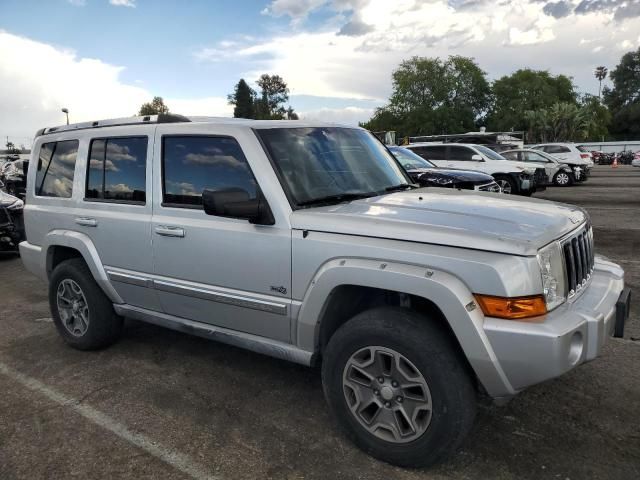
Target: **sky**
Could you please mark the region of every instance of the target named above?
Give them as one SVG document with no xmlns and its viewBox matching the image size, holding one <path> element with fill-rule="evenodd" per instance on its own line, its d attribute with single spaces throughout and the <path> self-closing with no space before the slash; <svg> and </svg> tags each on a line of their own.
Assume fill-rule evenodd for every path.
<svg viewBox="0 0 640 480">
<path fill-rule="evenodd" d="M 525 67 L 571 76 L 580 92 L 597 94 L 598 86 L 592 71 L 601 64 L 613 70 L 623 53 L 640 48 L 640 0 L 181 0 L 0 0 L 0 138 L 29 146 L 37 129 L 64 123 L 63 107 L 69 109 L 71 122 L 135 115 L 141 104 L 156 95 L 162 96 L 172 112 L 188 115 L 232 116 L 232 109 L 226 98 L 241 77 L 253 85 L 261 73 L 281 74 L 290 87 L 290 104 L 304 119 L 333 121 L 350 124 L 369 119 L 376 107 L 384 105 L 392 89 L 391 74 L 401 61 L 415 55 L 445 58 L 450 55 L 472 56 L 492 80 Z"/>
</svg>

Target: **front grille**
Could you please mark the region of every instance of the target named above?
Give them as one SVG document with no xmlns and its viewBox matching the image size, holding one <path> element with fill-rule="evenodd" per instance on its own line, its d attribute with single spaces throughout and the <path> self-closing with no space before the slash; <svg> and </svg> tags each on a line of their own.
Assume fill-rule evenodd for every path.
<svg viewBox="0 0 640 480">
<path fill-rule="evenodd" d="M 562 244 L 564 254 L 566 271 L 568 284 L 568 296 L 571 297 L 580 291 L 587 283 L 590 278 L 594 268 L 594 260 L 593 233 L 591 228 L 584 228 L 579 232 L 566 240 Z"/>
</svg>

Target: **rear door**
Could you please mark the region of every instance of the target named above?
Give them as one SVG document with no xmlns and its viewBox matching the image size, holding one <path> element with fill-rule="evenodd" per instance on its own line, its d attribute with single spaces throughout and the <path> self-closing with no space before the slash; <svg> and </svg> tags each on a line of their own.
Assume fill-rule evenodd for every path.
<svg viewBox="0 0 640 480">
<path fill-rule="evenodd" d="M 95 135 L 89 139 L 83 163 L 85 176 L 83 184 L 83 197 L 79 205 L 80 209 L 74 217 L 75 228 L 89 236 L 96 248 L 107 273 L 115 289 L 127 304 L 159 311 L 158 301 L 147 276 L 153 272 L 151 248 L 151 181 L 153 150 L 153 137 L 155 126 L 144 125 L 133 127 L 111 127 L 105 135 Z"/>
<path fill-rule="evenodd" d="M 542 148 L 544 152 L 548 153 L 556 157 L 561 160 L 567 160 L 571 159 L 571 150 L 567 147 L 560 145 L 547 145 Z"/>
<path fill-rule="evenodd" d="M 435 165 L 439 167 L 446 167 L 447 163 L 446 149 L 446 145 L 430 145 L 426 146 L 422 146 L 412 147 L 411 150 L 425 159 L 431 161 Z"/>
</svg>

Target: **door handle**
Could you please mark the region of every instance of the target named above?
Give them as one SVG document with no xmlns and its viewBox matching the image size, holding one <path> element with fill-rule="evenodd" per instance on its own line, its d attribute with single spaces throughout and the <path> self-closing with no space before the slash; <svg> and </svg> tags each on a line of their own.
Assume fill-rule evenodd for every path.
<svg viewBox="0 0 640 480">
<path fill-rule="evenodd" d="M 174 226 L 158 225 L 155 229 L 156 234 L 163 236 L 172 237 L 177 237 L 181 238 L 185 236 L 185 230 L 182 228 Z"/>
<path fill-rule="evenodd" d="M 98 223 L 96 219 L 95 218 L 85 217 L 79 217 L 75 218 L 75 223 L 79 225 L 91 227 L 97 227 Z"/>
</svg>

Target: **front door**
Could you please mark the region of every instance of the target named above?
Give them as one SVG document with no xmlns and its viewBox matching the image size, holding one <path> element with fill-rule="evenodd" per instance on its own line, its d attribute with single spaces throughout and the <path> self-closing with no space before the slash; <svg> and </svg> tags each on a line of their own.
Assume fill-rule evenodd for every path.
<svg viewBox="0 0 640 480">
<path fill-rule="evenodd" d="M 185 126 L 160 126 L 156 131 L 155 147 L 160 154 L 159 168 L 154 170 L 154 183 L 157 187 L 152 220 L 154 268 L 154 285 L 165 313 L 175 316 L 287 342 L 290 341 L 291 267 L 291 235 L 289 226 L 276 219 L 276 224 L 267 226 L 251 224 L 247 220 L 206 215 L 202 207 L 202 191 L 240 187 L 255 199 L 258 182 L 244 152 L 255 151 L 250 137 L 235 137 L 232 130 L 222 126 L 213 132 L 211 125 L 203 126 L 201 132 L 189 127 L 184 134 L 177 133 Z"/>
<path fill-rule="evenodd" d="M 448 158 L 447 166 L 452 168 L 474 170 L 481 170 L 483 166 L 483 160 L 473 160 L 474 154 L 481 158 L 475 151 L 470 148 L 463 146 L 459 146 L 449 145 Z"/>
</svg>

